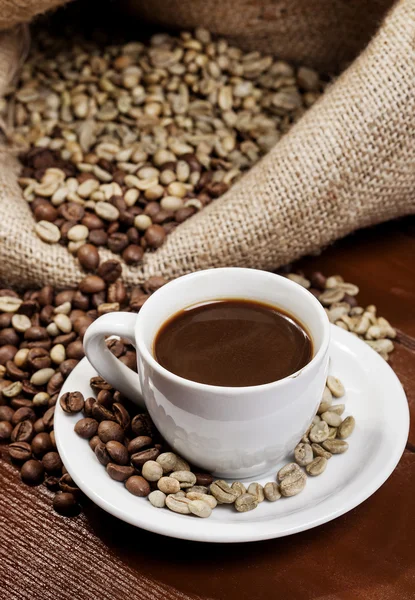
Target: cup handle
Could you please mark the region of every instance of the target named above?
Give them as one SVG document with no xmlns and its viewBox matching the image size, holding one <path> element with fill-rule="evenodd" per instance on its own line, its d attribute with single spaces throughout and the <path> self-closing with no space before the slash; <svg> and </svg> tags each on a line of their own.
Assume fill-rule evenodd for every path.
<svg viewBox="0 0 415 600">
<path fill-rule="evenodd" d="M 105 336 L 116 335 L 128 339 L 135 347 L 135 327 L 137 314 L 122 312 L 115 312 L 102 315 L 88 327 L 83 342 L 86 355 L 89 361 L 101 376 L 124 395 L 142 408 L 146 409 L 139 376 L 133 371 L 112 355 L 105 342 Z"/>
</svg>

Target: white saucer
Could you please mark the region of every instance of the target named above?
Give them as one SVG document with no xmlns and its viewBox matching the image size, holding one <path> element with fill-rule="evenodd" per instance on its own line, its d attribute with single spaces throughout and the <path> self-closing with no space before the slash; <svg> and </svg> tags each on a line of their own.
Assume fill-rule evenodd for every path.
<svg viewBox="0 0 415 600">
<path fill-rule="evenodd" d="M 360 504 L 376 491 L 392 473 L 404 450 L 409 430 L 409 412 L 406 396 L 398 379 L 387 363 L 363 342 L 336 326 L 332 326 L 331 359 L 330 372 L 342 380 L 346 388 L 346 396 L 339 401 L 346 404 L 345 415 L 352 414 L 356 419 L 356 428 L 349 440 L 349 449 L 345 454 L 334 456 L 329 460 L 326 471 L 316 478 L 308 478 L 305 490 L 297 496 L 281 499 L 273 503 L 263 501 L 256 510 L 246 513 L 238 513 L 229 507 L 221 506 L 215 509 L 209 519 L 180 515 L 165 509 L 154 508 L 146 498 L 139 498 L 130 494 L 121 483 L 113 481 L 98 462 L 88 443 L 74 434 L 74 425 L 81 415 L 69 416 L 64 414 L 58 403 L 55 414 L 55 433 L 59 453 L 71 477 L 89 498 L 109 513 L 133 525 L 167 536 L 206 542 L 246 542 L 286 536 L 317 526 L 338 517 Z M 97 374 L 87 359 L 83 359 L 67 379 L 61 393 L 78 390 L 86 397 L 93 395 L 88 380 Z M 274 480 L 279 464 L 268 477 L 260 479 L 260 483 Z"/>
</svg>

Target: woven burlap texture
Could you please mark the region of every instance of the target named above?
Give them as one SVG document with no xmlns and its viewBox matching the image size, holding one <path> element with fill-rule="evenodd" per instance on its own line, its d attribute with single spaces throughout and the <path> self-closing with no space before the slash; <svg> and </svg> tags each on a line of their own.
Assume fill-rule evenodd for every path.
<svg viewBox="0 0 415 600">
<path fill-rule="evenodd" d="M 155 273 L 171 278 L 199 269 L 229 265 L 272 269 L 308 253 L 314 252 L 356 229 L 407 214 L 415 212 L 415 96 L 412 91 L 415 80 L 415 3 L 411 0 L 400 0 L 385 20 L 378 33 L 368 47 L 331 87 L 324 96 L 275 147 L 270 153 L 224 196 L 178 227 L 155 253 L 146 255 L 140 268 L 124 268 L 124 279 L 127 284 L 136 284 Z M 33 219 L 16 181 L 17 163 L 4 149 L 0 154 L 0 279 L 6 284 L 20 287 L 48 283 L 59 286 L 75 285 L 83 276 L 74 258 L 61 245 L 50 246 L 40 241 L 33 232 Z"/>
</svg>

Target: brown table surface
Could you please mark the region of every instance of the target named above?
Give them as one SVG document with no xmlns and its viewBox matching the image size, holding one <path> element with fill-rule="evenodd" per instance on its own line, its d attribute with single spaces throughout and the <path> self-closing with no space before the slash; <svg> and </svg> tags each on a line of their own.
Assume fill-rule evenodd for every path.
<svg viewBox="0 0 415 600">
<path fill-rule="evenodd" d="M 315 529 L 289 537 L 264 542 L 234 545 L 203 544 L 166 538 L 132 527 L 110 516 L 91 503 L 86 503 L 84 514 L 72 520 L 60 517 L 52 511 L 49 492 L 43 487 L 31 489 L 21 484 L 16 469 L 4 457 L 0 464 L 0 600 L 78 600 L 159 599 L 184 600 L 188 598 L 255 600 L 286 598 L 290 600 L 403 600 L 415 598 L 415 523 L 414 512 L 415 480 L 415 429 L 413 420 L 406 451 L 392 476 L 372 497 L 346 515 Z M 300 263 L 305 270 L 318 268 L 327 274 L 341 273 L 346 280 L 360 285 L 360 303 L 372 303 L 401 331 L 391 363 L 405 387 L 413 417 L 415 408 L 415 221 L 408 219 L 351 236 L 325 251 L 321 256 L 305 259 Z"/>
</svg>

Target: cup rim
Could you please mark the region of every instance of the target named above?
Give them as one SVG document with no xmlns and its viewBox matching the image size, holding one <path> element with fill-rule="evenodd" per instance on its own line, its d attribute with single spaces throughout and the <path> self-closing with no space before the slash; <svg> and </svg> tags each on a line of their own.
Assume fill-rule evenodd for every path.
<svg viewBox="0 0 415 600">
<path fill-rule="evenodd" d="M 161 375 L 174 383 L 183 385 L 196 391 L 200 391 L 234 396 L 250 392 L 267 391 L 274 387 L 278 388 L 288 384 L 292 380 L 309 371 L 321 360 L 326 353 L 330 342 L 330 323 L 327 315 L 323 307 L 313 294 L 305 288 L 289 279 L 275 273 L 254 269 L 239 267 L 222 267 L 201 270 L 182 276 L 167 283 L 150 296 L 138 313 L 134 331 L 137 350 L 141 358 L 149 363 L 151 367 Z M 251 386 L 220 386 L 202 383 L 190 380 L 173 373 L 158 363 L 139 334 L 139 322 L 147 317 L 146 313 L 151 311 L 152 299 L 165 292 L 166 288 L 173 288 L 181 285 L 182 279 L 196 279 L 218 271 L 236 271 L 245 271 L 247 275 L 254 273 L 259 273 L 266 278 L 277 277 L 283 279 L 296 293 L 300 293 L 307 301 L 312 303 L 321 317 L 321 324 L 323 328 L 323 337 L 320 347 L 312 359 L 303 367 L 292 374 L 281 379 L 263 384 Z"/>
</svg>

